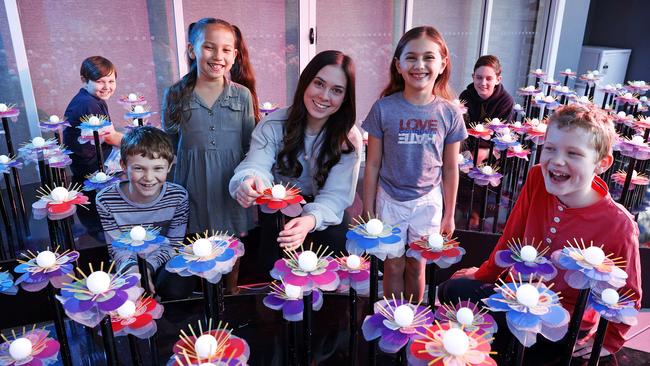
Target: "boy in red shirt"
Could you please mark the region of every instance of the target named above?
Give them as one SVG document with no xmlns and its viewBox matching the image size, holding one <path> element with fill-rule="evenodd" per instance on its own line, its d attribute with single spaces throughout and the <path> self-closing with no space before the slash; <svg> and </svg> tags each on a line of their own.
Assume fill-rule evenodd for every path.
<svg viewBox="0 0 650 366">
<path fill-rule="evenodd" d="M 606 254 L 612 253 L 626 261 L 627 282 L 622 291 L 632 290 L 638 299 L 636 306 L 640 306 L 641 288 L 638 226 L 627 210 L 613 200 L 604 181 L 597 176 L 607 170 L 613 163 L 612 146 L 616 135 L 612 124 L 603 111 L 597 108 L 578 105 L 570 105 L 558 109 L 550 118 L 540 163 L 532 168 L 510 216 L 502 235 L 487 261 L 478 268 L 474 267 L 459 270 L 447 281 L 440 286 L 440 302 L 451 302 L 469 298 L 476 303 L 494 293 L 494 283 L 505 270 L 495 264 L 495 252 L 507 249 L 507 242 L 514 239 L 536 244 L 543 241 L 540 249 L 550 245 L 549 254 L 564 247 L 570 241 L 583 239 L 586 244 L 604 245 L 603 249 Z M 630 326 L 610 323 L 607 332 L 601 356 L 616 352 L 624 345 L 624 335 Z M 568 286 L 561 271 L 551 282 L 555 283 L 553 290 L 561 293 L 563 306 L 571 313 L 575 305 L 578 291 Z M 573 355 L 588 357 L 591 351 L 592 336 L 578 342 Z M 585 312 L 581 326 L 583 330 L 592 329 L 598 320 L 598 315 L 590 309 Z"/>
</svg>

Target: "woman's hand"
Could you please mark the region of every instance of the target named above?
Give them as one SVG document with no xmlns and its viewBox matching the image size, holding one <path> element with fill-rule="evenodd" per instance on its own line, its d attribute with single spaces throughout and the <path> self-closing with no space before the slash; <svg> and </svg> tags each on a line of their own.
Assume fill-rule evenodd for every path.
<svg viewBox="0 0 650 366">
<path fill-rule="evenodd" d="M 455 228 L 454 216 L 449 217 L 443 216 L 442 221 L 441 219 L 440 233 L 441 235 L 446 237 L 451 238 Z"/>
<path fill-rule="evenodd" d="M 296 249 L 303 243 L 307 234 L 314 229 L 316 221 L 314 215 L 307 215 L 292 219 L 285 225 L 283 230 L 280 232 L 277 240 L 281 248 L 286 249 Z"/>
<path fill-rule="evenodd" d="M 256 177 L 248 177 L 241 183 L 235 193 L 236 200 L 242 207 L 246 208 L 250 207 L 261 194 L 260 192 L 264 189 L 264 183 L 260 178 Z"/>
<path fill-rule="evenodd" d="M 469 267 L 471 268 L 467 268 L 461 269 L 455 272 L 451 277 L 451 279 L 462 279 L 462 278 L 474 280 L 475 278 L 475 274 L 478 269 L 477 267 Z"/>
</svg>

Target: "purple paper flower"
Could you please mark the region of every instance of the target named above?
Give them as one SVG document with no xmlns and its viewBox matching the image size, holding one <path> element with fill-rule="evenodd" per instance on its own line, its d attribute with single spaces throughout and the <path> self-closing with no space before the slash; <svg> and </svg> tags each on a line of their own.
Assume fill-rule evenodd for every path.
<svg viewBox="0 0 650 366">
<path fill-rule="evenodd" d="M 481 166 L 474 167 L 469 171 L 468 176 L 473 179 L 476 184 L 482 186 L 492 185 L 494 187 L 499 186 L 500 182 L 503 175 L 497 172 L 497 168 L 494 168 L 489 165 L 485 164 Z"/>
<path fill-rule="evenodd" d="M 557 271 L 551 261 L 543 255 L 551 248 L 546 247 L 540 251 L 541 241 L 537 246 L 529 245 L 525 241 L 522 245 L 520 239 L 517 243 L 513 240 L 508 242 L 508 249 L 495 252 L 495 263 L 500 267 L 505 268 L 509 268 L 515 276 L 521 275 L 521 279 L 528 280 L 532 276 L 540 278 L 544 281 L 548 281 L 552 279 L 557 275 Z"/>
<path fill-rule="evenodd" d="M 544 107 L 548 109 L 549 110 L 553 110 L 560 106 L 560 103 L 552 96 L 545 96 L 547 97 L 535 98 L 534 99 L 534 104 L 540 107 Z"/>
<path fill-rule="evenodd" d="M 19 161 L 6 155 L 0 155 L 0 173 L 5 174 L 9 174 L 11 170 L 11 168 L 14 168 L 21 169 L 23 164 Z"/>
<path fill-rule="evenodd" d="M 639 103 L 639 101 L 634 94 L 633 94 L 629 92 L 624 92 L 626 93 L 622 93 L 613 99 L 620 105 L 624 104 L 635 105 Z"/>
<path fill-rule="evenodd" d="M 418 260 L 424 258 L 427 264 L 433 263 L 441 268 L 447 268 L 461 260 L 466 251 L 459 246 L 459 242 L 453 238 L 448 238 L 436 233 L 423 237 L 409 244 L 409 248 L 405 256 L 414 258 Z"/>
<path fill-rule="evenodd" d="M 532 85 L 531 85 L 524 87 L 520 88 L 517 90 L 517 94 L 525 96 L 528 96 L 537 94 L 541 92 L 541 90 L 536 88 Z"/>
<path fill-rule="evenodd" d="M 458 162 L 460 171 L 467 174 L 469 171 L 473 166 L 473 161 L 470 156 L 466 156 L 464 153 L 460 153 L 458 157 Z"/>
<path fill-rule="evenodd" d="M 564 338 L 568 328 L 569 312 L 561 306 L 558 294 L 551 290 L 540 281 L 533 283 L 533 277 L 527 282 L 518 282 L 497 284 L 495 289 L 496 293 L 485 299 L 483 301 L 491 311 L 500 312 L 506 312 L 507 325 L 511 332 L 524 346 L 529 347 L 536 343 L 537 333 L 554 342 Z"/>
<path fill-rule="evenodd" d="M 650 159 L 650 147 L 643 137 L 644 136 L 636 135 L 630 139 L 624 138 L 620 138 L 614 145 L 614 150 L 620 151 L 622 155 L 626 156 L 631 157 L 638 160 L 646 160 Z"/>
<path fill-rule="evenodd" d="M 2 271 L 0 274 L 0 293 L 7 295 L 16 295 L 18 291 L 18 287 L 15 285 L 13 277 L 8 271 Z"/>
<path fill-rule="evenodd" d="M 204 235 L 198 235 L 192 240 L 190 245 L 182 245 L 177 248 L 177 255 L 167 262 L 166 269 L 172 273 L 176 273 L 184 277 L 195 275 L 205 279 L 209 282 L 215 284 L 219 282 L 222 276 L 231 272 L 238 258 L 244 254 L 244 246 L 238 239 L 225 233 L 217 233 L 208 237 L 207 231 Z"/>
<path fill-rule="evenodd" d="M 622 323 L 631 326 L 637 325 L 637 319 L 638 311 L 635 307 L 635 302 L 632 298 L 634 294 L 629 292 L 621 297 L 615 289 L 608 288 L 603 290 L 600 292 L 590 292 L 588 303 L 600 316 L 609 321 L 615 323 Z"/>
<path fill-rule="evenodd" d="M 261 113 L 263 113 L 267 114 L 272 112 L 278 109 L 279 108 L 278 104 L 273 103 L 266 101 L 268 102 L 261 103 L 259 107 Z"/>
<path fill-rule="evenodd" d="M 263 300 L 264 305 L 273 310 L 282 310 L 284 320 L 295 322 L 303 320 L 303 314 L 304 306 L 302 289 L 300 287 L 282 283 L 272 282 L 270 285 L 271 291 Z M 318 311 L 322 307 L 323 301 L 323 295 L 319 290 L 315 289 L 312 293 L 312 309 Z"/>
<path fill-rule="evenodd" d="M 346 235 L 346 249 L 349 253 L 358 254 L 366 253 L 370 255 L 373 255 L 382 260 L 389 258 L 394 258 L 401 257 L 404 253 L 404 244 L 400 236 L 400 229 L 387 224 L 376 218 L 369 218 L 366 223 L 363 218 L 359 218 L 356 225 L 351 226 Z"/>
<path fill-rule="evenodd" d="M 565 96 L 569 97 L 575 95 L 575 92 L 572 90 L 567 86 L 562 86 L 558 85 L 552 88 L 553 95 L 554 94 L 558 97 Z"/>
<path fill-rule="evenodd" d="M 273 278 L 279 280 L 286 284 L 301 287 L 303 292 L 319 289 L 323 291 L 334 291 L 338 287 L 340 280 L 336 271 L 339 267 L 338 262 L 330 257 L 325 255 L 326 249 L 320 248 L 315 252 L 309 250 L 305 250 L 301 252 L 297 252 L 293 250 L 284 250 L 288 258 L 283 258 L 276 261 L 273 268 L 270 273 Z"/>
<path fill-rule="evenodd" d="M 362 330 L 364 337 L 367 341 L 373 340 L 379 337 L 379 347 L 383 352 L 390 353 L 395 353 L 403 347 L 413 338 L 419 333 L 423 333 L 427 325 L 431 324 L 433 316 L 429 307 L 420 306 L 420 304 L 414 305 L 403 299 L 397 300 L 394 298 L 390 300 L 385 298 L 374 304 L 374 314 L 366 317 L 362 325 Z"/>
<path fill-rule="evenodd" d="M 341 293 L 348 292 L 350 288 L 354 289 L 358 295 L 368 295 L 369 291 L 369 279 L 370 275 L 369 271 L 370 265 L 369 258 L 352 254 L 351 255 L 342 257 L 336 259 L 339 265 L 337 272 L 340 279 L 339 285 L 336 291 Z"/>
<path fill-rule="evenodd" d="M 58 247 L 54 252 L 47 250 L 39 252 L 35 255 L 30 251 L 29 254 L 23 254 L 28 260 L 19 260 L 20 264 L 14 269 L 15 272 L 23 274 L 16 280 L 16 285 L 20 285 L 25 290 L 31 292 L 37 292 L 44 288 L 49 284 L 56 288 L 62 288 L 64 284 L 70 281 L 68 274 L 74 272 L 74 262 L 76 262 L 79 256 L 78 251 L 65 251 L 58 254 Z"/>
<path fill-rule="evenodd" d="M 456 304 L 441 304 L 436 310 L 434 317 L 442 323 L 449 323 L 454 327 L 462 328 L 465 332 L 470 333 L 475 332 L 481 335 L 485 335 L 485 339 L 492 338 L 493 334 L 497 332 L 498 328 L 494 318 L 490 315 L 486 309 L 479 309 L 478 305 L 468 301 L 460 301 Z"/>
<path fill-rule="evenodd" d="M 55 139 L 44 139 L 39 136 L 33 138 L 30 142 L 26 143 L 18 149 L 19 153 L 19 157 L 25 160 L 36 161 L 38 160 L 38 153 L 48 151 L 46 150 L 52 149 L 58 146 Z"/>
<path fill-rule="evenodd" d="M 123 231 L 121 235 L 115 240 L 111 244 L 115 250 L 132 252 L 144 258 L 164 244 L 169 243 L 168 239 L 160 234 L 160 228 L 145 228 L 141 226 L 134 226 L 128 231 Z"/>
<path fill-rule="evenodd" d="M 64 118 L 62 121 L 57 115 L 51 115 L 47 120 L 43 120 L 39 121 L 39 127 L 42 131 L 49 132 L 54 132 L 59 131 L 67 127 L 71 126 L 69 122 Z"/>
<path fill-rule="evenodd" d="M 502 151 L 514 146 L 520 145 L 519 138 L 516 134 L 512 134 L 509 128 L 505 126 L 505 128 L 500 129 L 498 133 L 494 136 L 492 140 L 494 143 L 494 147 L 498 150 Z"/>
<path fill-rule="evenodd" d="M 10 104 L 0 103 L 0 118 L 11 118 L 14 122 L 18 119 L 16 117 L 18 116 L 20 112 L 18 108 L 17 109 L 15 104 Z"/>
<path fill-rule="evenodd" d="M 108 186 L 120 181 L 119 177 L 99 171 L 97 171 L 87 177 L 87 178 L 84 182 L 84 191 L 99 191 L 103 189 Z"/>
<path fill-rule="evenodd" d="M 42 329 L 33 329 L 26 332 L 24 328 L 20 337 L 14 335 L 14 339 L 10 341 L 9 339 L 2 337 L 7 341 L 0 345 L 0 366 L 17 366 L 21 365 L 30 366 L 40 366 L 53 365 L 58 362 L 57 357 L 60 347 L 59 343 L 54 339 L 48 337 L 49 331 Z"/>
<path fill-rule="evenodd" d="M 73 320 L 89 327 L 94 327 L 109 313 L 116 310 L 128 300 L 135 301 L 142 295 L 143 291 L 139 286 L 140 280 L 140 275 L 136 273 L 127 274 L 123 273 L 111 274 L 112 264 L 107 273 L 102 270 L 103 264 L 99 271 L 94 271 L 91 266 L 91 274 L 80 279 L 76 278 L 69 274 L 74 281 L 65 285 L 61 290 L 61 294 L 56 297 L 62 304 L 66 314 Z"/>
</svg>

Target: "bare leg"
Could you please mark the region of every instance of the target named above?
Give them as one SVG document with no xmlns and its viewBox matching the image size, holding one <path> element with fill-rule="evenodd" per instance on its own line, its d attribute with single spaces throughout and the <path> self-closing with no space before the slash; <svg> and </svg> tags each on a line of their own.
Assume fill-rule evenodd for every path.
<svg viewBox="0 0 650 366">
<path fill-rule="evenodd" d="M 405 298 L 409 298 L 412 294 L 414 301 L 419 301 L 423 299 L 425 285 L 426 269 L 426 260 L 422 259 L 419 260 L 414 258 L 406 258 L 405 279 Z"/>
<path fill-rule="evenodd" d="M 404 292 L 404 275 L 406 262 L 404 256 L 399 258 L 387 259 L 384 262 L 384 267 L 383 282 L 384 296 L 389 299 L 393 293 L 396 298 L 400 298 L 400 294 Z"/>
<path fill-rule="evenodd" d="M 239 293 L 238 282 L 238 278 L 240 262 L 241 258 L 238 258 L 231 272 L 226 275 L 226 293 L 234 295 Z"/>
</svg>

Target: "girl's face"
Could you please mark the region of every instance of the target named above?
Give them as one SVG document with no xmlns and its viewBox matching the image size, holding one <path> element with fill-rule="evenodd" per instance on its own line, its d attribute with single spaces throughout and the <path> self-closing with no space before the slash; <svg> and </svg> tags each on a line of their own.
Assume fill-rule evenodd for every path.
<svg viewBox="0 0 650 366">
<path fill-rule="evenodd" d="M 215 24 L 208 24 L 204 30 L 204 37 L 199 37 L 197 44 L 188 44 L 188 51 L 191 58 L 197 61 L 198 80 L 210 81 L 221 80 L 224 76 L 231 68 L 237 53 L 235 46 L 235 36 L 229 29 L 221 25 Z"/>
<path fill-rule="evenodd" d="M 398 72 L 403 78 L 405 82 L 405 89 L 414 92 L 423 92 L 431 94 L 437 77 L 444 71 L 448 59 L 441 57 L 440 48 L 437 43 L 426 37 L 421 37 L 412 40 L 407 43 L 402 52 L 399 59 L 395 60 L 395 64 Z"/>
<path fill-rule="evenodd" d="M 323 123 L 333 114 L 337 111 L 343 103 L 346 95 L 347 80 L 344 70 L 338 65 L 326 65 L 316 75 L 306 89 L 303 98 L 304 103 L 308 113 L 307 119 L 310 124 L 317 123 Z"/>
<path fill-rule="evenodd" d="M 86 91 L 92 95 L 100 99 L 104 100 L 108 100 L 113 94 L 115 90 L 116 86 L 116 79 L 115 74 L 116 73 L 112 72 L 108 75 L 103 77 L 95 81 L 91 80 L 86 81 L 83 86 Z"/>
<path fill-rule="evenodd" d="M 482 66 L 477 68 L 472 75 L 473 79 L 473 84 L 479 96 L 484 100 L 490 97 L 494 92 L 494 88 L 501 82 L 502 76 L 497 76 L 493 67 L 489 66 Z"/>
</svg>

